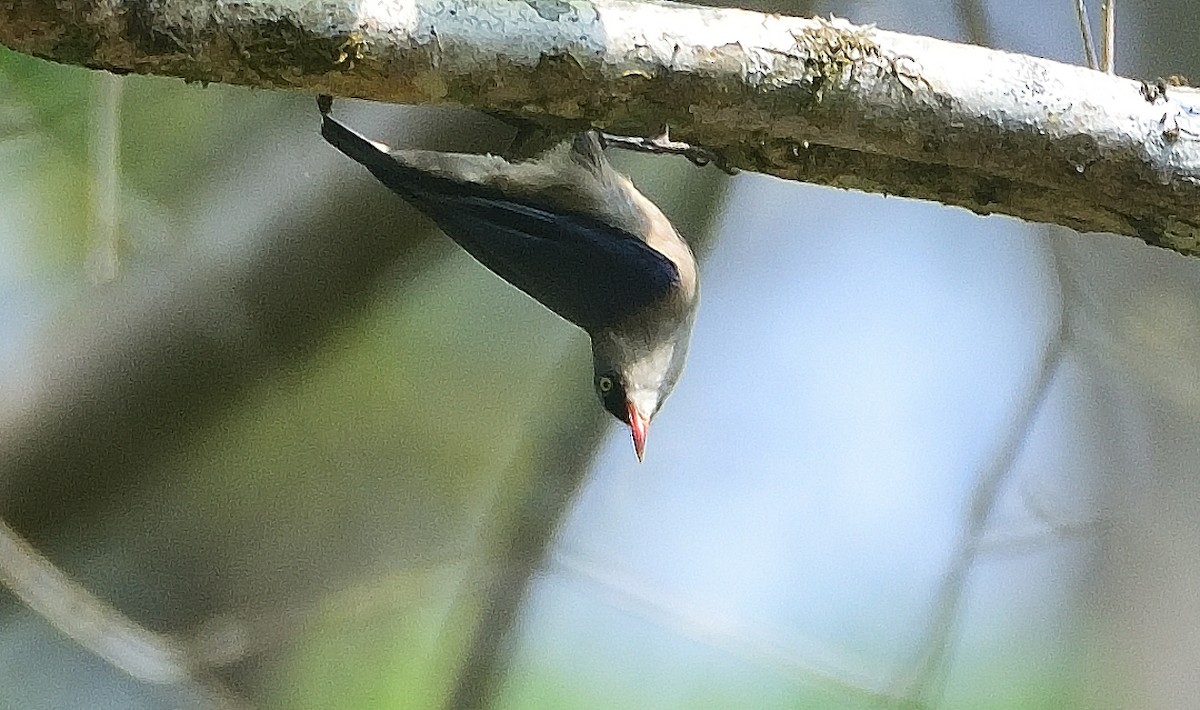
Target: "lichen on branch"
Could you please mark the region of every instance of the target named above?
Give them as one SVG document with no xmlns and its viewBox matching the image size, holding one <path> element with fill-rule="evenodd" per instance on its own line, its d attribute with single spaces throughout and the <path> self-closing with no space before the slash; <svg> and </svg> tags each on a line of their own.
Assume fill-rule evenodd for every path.
<svg viewBox="0 0 1200 710">
<path fill-rule="evenodd" d="M 943 202 L 984 214 L 1000 213 L 1089 232 L 1115 232 L 1190 255 L 1200 254 L 1200 92 L 1180 86 L 1149 96 L 1141 83 L 1051 61 L 859 26 L 841 20 L 782 17 L 735 9 L 625 0 L 332 0 L 298 3 L 246 0 L 17 0 L 0 6 L 0 41 L 16 51 L 90 67 L 398 102 L 465 106 L 513 116 L 555 134 L 592 126 L 611 132 L 653 137 L 669 126 L 673 137 L 715 151 L 731 166 L 793 179 Z"/>
</svg>

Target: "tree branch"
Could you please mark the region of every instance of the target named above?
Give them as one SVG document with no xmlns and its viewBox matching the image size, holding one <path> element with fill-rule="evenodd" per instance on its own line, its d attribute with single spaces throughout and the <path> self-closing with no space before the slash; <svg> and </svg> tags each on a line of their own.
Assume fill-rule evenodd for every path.
<svg viewBox="0 0 1200 710">
<path fill-rule="evenodd" d="M 788 18 L 740 10 L 648 2 L 537 0 L 406 0 L 291 4 L 213 0 L 16 0 L 0 5 L 0 41 L 17 51 L 96 68 L 327 93 L 404 103 L 455 104 L 522 117 L 557 133 L 589 124 L 613 131 L 652 136 L 669 124 L 677 137 L 722 153 L 730 165 L 792 179 L 938 201 L 984 214 L 999 213 L 1091 231 L 1116 232 L 1187 254 L 1200 254 L 1200 92 L 1179 88 L 1150 100 L 1135 82 L 1056 62 L 857 26 L 838 20 Z"/>
<path fill-rule="evenodd" d="M 126 674 L 145 683 L 178 685 L 190 690 L 216 710 L 245 710 L 250 707 L 221 684 L 208 677 L 205 669 L 196 667 L 194 651 L 187 644 L 144 628 L 104 601 L 70 579 L 8 525 L 0 519 L 0 582 L 28 607 L 69 638 Z"/>
</svg>

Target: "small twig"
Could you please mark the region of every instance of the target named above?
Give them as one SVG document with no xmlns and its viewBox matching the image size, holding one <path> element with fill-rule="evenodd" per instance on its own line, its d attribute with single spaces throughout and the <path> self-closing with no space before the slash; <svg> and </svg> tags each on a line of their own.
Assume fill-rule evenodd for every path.
<svg viewBox="0 0 1200 710">
<path fill-rule="evenodd" d="M 1101 7 L 1102 16 L 1101 20 L 1103 39 L 1101 46 L 1100 70 L 1107 74 L 1113 74 L 1115 63 L 1115 8 L 1116 0 L 1103 0 Z"/>
<path fill-rule="evenodd" d="M 986 8 L 981 0 L 955 0 L 955 10 L 962 25 L 968 41 L 979 46 L 989 46 L 989 40 L 992 34 L 988 22 Z"/>
<path fill-rule="evenodd" d="M 986 529 L 1002 487 L 1012 474 L 1017 457 L 1027 441 L 1036 416 L 1043 410 L 1053 382 L 1064 360 L 1064 346 L 1069 335 L 1070 325 L 1064 292 L 1062 265 L 1055 253 L 1051 252 L 1048 256 L 1053 263 L 1059 288 L 1057 328 L 1044 345 L 1035 379 L 1025 394 L 1007 432 L 988 464 L 976 479 L 969 499 L 966 517 L 957 547 L 935 596 L 922 642 L 918 645 L 919 654 L 911 674 L 900 681 L 905 689 L 903 694 L 913 707 L 930 707 L 935 705 L 943 690 L 947 667 L 958 631 L 961 611 L 968 578 L 982 550 Z"/>
<path fill-rule="evenodd" d="M 584 428 L 580 421 L 568 417 L 554 423 L 538 422 L 539 437 L 528 437 L 514 460 L 533 460 L 541 462 L 521 483 L 515 498 L 503 487 L 495 489 L 492 512 L 480 535 L 487 546 L 482 578 L 471 585 L 472 593 L 479 601 L 479 609 L 450 692 L 442 706 L 446 710 L 483 710 L 490 707 L 503 682 L 520 629 L 519 616 L 528 591 L 542 569 L 556 533 L 566 516 L 591 466 L 594 453 L 580 433 Z M 594 446 L 604 429 L 602 423 L 593 418 L 589 435 Z M 571 436 L 557 435 L 556 431 L 566 432 L 568 426 L 575 433 Z"/>
<path fill-rule="evenodd" d="M 1094 530 L 1101 526 L 1102 520 L 1099 513 L 1089 516 L 1081 516 L 1077 519 L 1069 519 L 1063 516 L 1056 516 L 1034 493 L 1026 487 L 1022 487 L 1019 491 L 1019 495 L 1026 511 L 1039 523 L 1043 526 L 1045 534 L 1067 536 L 1079 531 Z"/>
<path fill-rule="evenodd" d="M 1095 70 L 1099 65 L 1096 55 L 1091 33 L 1090 22 L 1085 4 L 1085 0 L 1076 0 L 1076 6 L 1078 23 L 1082 39 L 1085 58 L 1088 68 Z"/>
<path fill-rule="evenodd" d="M 95 95 L 92 107 L 93 129 L 89 142 L 89 160 L 92 172 L 91 223 L 91 241 L 88 257 L 88 270 L 91 281 L 96 284 L 110 282 L 119 274 L 120 172 L 119 134 L 120 124 L 120 111 L 124 82 L 122 77 L 100 72 L 94 79 Z"/>
<path fill-rule="evenodd" d="M 169 637 L 146 629 L 69 578 L 4 521 L 0 519 L 0 584 L 6 587 L 26 606 L 71 640 L 95 654 L 115 668 L 140 681 L 158 685 L 182 685 L 194 690 L 218 707 L 230 710 L 249 707 L 219 684 L 198 676 L 183 645 Z"/>
<path fill-rule="evenodd" d="M 28 607 L 70 638 L 133 678 L 149 683 L 167 684 L 185 681 L 190 675 L 183 650 L 167 637 L 146 630 L 70 579 L 6 523 L 0 520 L 0 581 Z"/>
<path fill-rule="evenodd" d="M 731 175 L 736 174 L 737 170 L 718 153 L 702 147 L 679 141 L 671 141 L 668 128 L 659 136 L 649 138 L 630 136 L 622 136 L 600 132 L 601 143 L 605 148 L 611 147 L 654 154 L 681 155 L 698 167 L 703 167 L 711 164 Z"/>
<path fill-rule="evenodd" d="M 882 682 L 872 674 L 860 671 L 861 664 L 830 649 L 819 649 L 817 642 L 808 639 L 809 653 L 800 652 L 793 644 L 781 644 L 770 636 L 747 626 L 742 626 L 686 603 L 607 560 L 596 558 L 584 551 L 569 549 L 556 551 L 550 560 L 554 572 L 570 576 L 583 584 L 607 606 L 645 621 L 680 638 L 696 642 L 759 666 L 769 667 L 805 686 L 817 687 L 858 702 L 851 703 L 854 707 L 899 709 L 909 707 L 904 699 L 881 688 Z"/>
</svg>

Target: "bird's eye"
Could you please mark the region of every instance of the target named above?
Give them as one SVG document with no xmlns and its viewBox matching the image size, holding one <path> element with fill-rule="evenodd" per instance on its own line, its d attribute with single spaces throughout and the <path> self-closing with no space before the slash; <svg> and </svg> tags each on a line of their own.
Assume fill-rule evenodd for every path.
<svg viewBox="0 0 1200 710">
<path fill-rule="evenodd" d="M 606 394 L 613 390 L 614 382 L 612 378 L 608 376 L 600 376 L 597 381 L 598 388 L 601 393 Z"/>
</svg>

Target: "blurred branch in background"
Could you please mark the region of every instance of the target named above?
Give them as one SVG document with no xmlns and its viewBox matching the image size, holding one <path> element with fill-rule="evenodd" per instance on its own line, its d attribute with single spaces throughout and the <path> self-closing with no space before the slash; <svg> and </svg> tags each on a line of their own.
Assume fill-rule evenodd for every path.
<svg viewBox="0 0 1200 710">
<path fill-rule="evenodd" d="M 248 707 L 218 682 L 205 676 L 205 668 L 186 645 L 142 627 L 71 580 L 18 535 L 10 526 L 0 521 L 0 581 L 32 610 L 71 639 L 121 671 L 140 681 L 156 684 L 181 685 L 219 710 L 235 710 Z"/>
<path fill-rule="evenodd" d="M 291 202 L 238 213 L 233 221 L 244 233 L 213 236 L 165 269 L 136 269 L 117 282 L 102 285 L 52 332 L 32 371 L 22 372 L 0 408 L 0 502 L 4 517 L 36 540 L 53 539 L 64 530 L 82 530 L 101 501 L 117 499 L 143 484 L 165 453 L 273 373 L 289 371 L 289 363 L 315 350 L 376 292 L 384 275 L 395 275 L 398 263 L 412 273 L 431 263 L 432 249 L 420 248 L 422 229 L 396 230 L 395 212 L 352 187 L 337 185 L 334 199 L 313 201 L 298 193 Z M 6 525 L 0 538 L 0 574 L 18 597 L 70 637 L 134 677 L 160 683 L 183 683 L 220 707 L 238 707 L 238 701 L 204 676 L 211 665 L 188 645 L 145 629 L 66 577 Z M 115 160 L 115 130 L 102 116 L 102 133 L 97 170 Z M 100 221 L 116 235 L 114 194 L 108 194 L 97 208 L 112 218 Z M 102 95 L 120 97 L 119 81 L 105 78 Z M 180 627 L 196 624 L 182 609 L 173 609 Z M 111 242 L 92 245 L 106 251 Z"/>
<path fill-rule="evenodd" d="M 797 180 L 944 202 L 984 214 L 1001 213 L 1089 232 L 1121 233 L 1190 255 L 1200 250 L 1200 93 L 1179 87 L 1161 96 L 1145 97 L 1140 83 L 1037 58 L 884 31 L 836 20 L 790 18 L 730 9 L 607 1 L 555 12 L 501 0 L 446 3 L 414 0 L 393 7 L 350 3 L 283 7 L 267 1 L 240 5 L 182 0 L 136 5 L 133 23 L 114 6 L 75 0 L 56 4 L 21 2 L 0 7 L 0 42 L 19 51 L 85 66 L 412 103 L 454 104 L 517 116 L 558 134 L 590 124 L 614 132 L 653 135 L 669 124 L 680 139 L 722 153 L 731 166 Z"/>
<path fill-rule="evenodd" d="M 623 570 L 613 568 L 610 561 L 593 559 L 577 552 L 558 552 L 551 558 L 552 569 L 571 576 L 596 592 L 605 604 L 632 614 L 678 635 L 765 666 L 778 669 L 801 682 L 834 691 L 849 702 L 862 702 L 868 707 L 906 707 L 907 698 L 885 688 L 886 681 L 868 676 L 849 659 L 831 654 L 816 641 L 806 647 L 807 655 L 798 654 L 795 649 L 783 646 L 765 635 L 753 633 L 703 607 L 694 607 L 668 595 Z"/>
<path fill-rule="evenodd" d="M 73 325 L 63 327 L 43 362 L 41 371 L 29 375 L 22 392 L 0 407 L 0 428 L 7 433 L 0 443 L 0 498 L 6 520 L 32 533 L 52 522 L 44 517 L 50 509 L 69 516 L 65 502 L 93 500 L 120 486 L 122 478 L 135 478 L 151 456 L 253 386 L 257 378 L 314 348 L 375 290 L 398 261 L 416 270 L 429 258 L 414 247 L 419 243 L 413 230 L 398 232 L 388 220 L 389 212 L 353 190 L 343 190 L 341 204 L 358 204 L 361 209 L 325 211 L 330 202 L 293 204 L 274 213 L 273 224 L 242 225 L 253 233 L 252 245 L 232 253 L 218 244 L 162 272 L 139 274 L 101 290 Z"/>
<path fill-rule="evenodd" d="M 115 280 L 119 270 L 119 243 L 120 165 L 119 142 L 120 109 L 124 83 L 116 77 L 104 75 L 96 82 L 94 107 L 91 113 L 93 118 L 93 132 L 90 142 L 90 159 L 93 175 L 90 184 L 92 213 L 91 228 L 91 245 L 89 250 L 88 269 L 91 281 L 97 284 Z"/>
<path fill-rule="evenodd" d="M 909 676 L 901 680 L 901 694 L 913 708 L 931 708 L 939 706 L 949 664 L 952 658 L 964 595 L 972 570 L 976 567 L 980 555 L 998 549 L 987 544 L 988 524 L 1005 482 L 1011 478 L 1019 454 L 1031 435 L 1036 418 L 1043 408 L 1063 359 L 1065 346 L 1070 329 L 1063 269 L 1056 252 L 1046 247 L 1047 259 L 1051 262 L 1049 272 L 1056 274 L 1058 307 L 1057 326 L 1043 346 L 1041 358 L 1033 372 L 1028 388 L 1022 395 L 1008 425 L 1003 432 L 995 452 L 975 478 L 958 544 L 937 590 L 918 647 L 918 657 Z"/>
<path fill-rule="evenodd" d="M 446 710 L 490 707 L 511 657 L 512 637 L 526 593 L 537 572 L 547 563 L 547 553 L 554 536 L 590 466 L 593 452 L 591 448 L 582 449 L 577 438 L 569 436 L 551 436 L 548 440 L 559 443 L 533 457 L 532 478 L 520 485 L 508 485 L 503 488 L 511 498 L 510 504 L 495 506 L 490 525 L 482 536 L 489 553 L 485 556 L 482 575 L 484 583 L 478 591 L 481 602 L 481 612 L 472 632 L 452 689 L 444 706 Z M 541 448 L 545 446 L 541 438 L 530 438 Z"/>
</svg>

